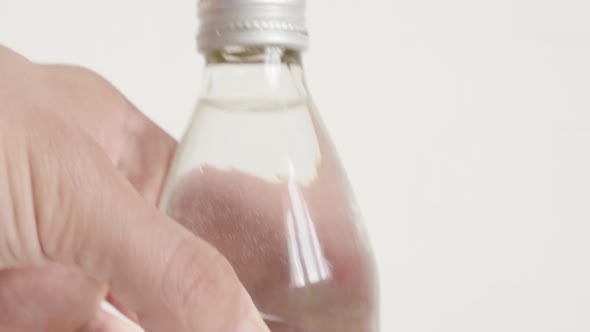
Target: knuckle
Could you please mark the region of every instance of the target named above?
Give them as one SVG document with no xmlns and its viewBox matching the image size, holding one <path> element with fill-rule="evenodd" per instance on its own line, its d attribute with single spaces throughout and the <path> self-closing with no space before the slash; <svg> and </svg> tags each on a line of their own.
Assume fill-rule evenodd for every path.
<svg viewBox="0 0 590 332">
<path fill-rule="evenodd" d="M 110 163 L 98 145 L 79 128 L 70 125 L 51 110 L 51 105 L 43 103 L 48 99 L 42 94 L 35 92 L 41 66 L 35 65 L 17 54 L 0 46 L 0 159 L 5 169 L 0 180 L 0 217 L 1 225 L 0 244 L 11 244 L 9 252 L 19 253 L 21 260 L 75 260 L 74 251 L 84 240 L 86 222 L 81 222 L 93 207 L 79 204 L 80 197 L 90 196 L 94 205 L 99 205 L 98 198 L 103 198 L 92 189 L 100 186 L 110 174 Z M 8 216 L 11 220 L 12 242 L 6 242 L 7 237 Z"/>
<path fill-rule="evenodd" d="M 92 194 L 92 189 L 98 185 L 99 181 L 92 170 L 95 159 L 91 152 L 92 144 L 86 144 L 86 137 L 75 128 L 68 126 L 50 114 L 38 114 L 35 120 L 31 121 L 29 129 L 34 133 L 29 135 L 27 144 L 30 191 L 31 202 L 37 235 L 38 246 L 44 259 L 70 261 L 74 258 L 76 249 L 85 239 L 81 237 L 85 233 L 83 228 L 88 224 L 81 218 L 90 215 L 90 207 L 80 203 L 80 197 L 85 197 Z"/>
<path fill-rule="evenodd" d="M 39 67 L 22 56 L 8 49 L 0 47 L 0 99 L 3 103 L 0 106 L 0 112 L 11 113 L 15 111 L 9 106 L 38 105 L 42 105 L 46 99 L 45 89 L 40 87 L 41 80 L 41 75 Z"/>
<path fill-rule="evenodd" d="M 73 207 L 72 200 L 71 183 L 79 178 L 79 164 L 68 155 L 77 150 L 77 144 L 70 141 L 68 145 L 64 145 L 65 135 L 69 135 L 66 128 L 53 127 L 57 129 L 50 135 L 46 134 L 46 128 L 40 129 L 30 143 L 32 147 L 29 158 L 31 173 L 31 194 L 37 229 L 39 245 L 44 256 L 53 260 L 71 244 L 71 236 L 67 235 L 72 231 L 67 222 Z M 56 124 L 52 123 L 48 125 L 52 127 Z M 62 146 L 68 146 L 67 151 Z"/>
<path fill-rule="evenodd" d="M 33 169 L 35 163 L 31 161 L 30 154 L 32 145 L 29 141 L 30 132 L 33 127 L 27 120 L 25 108 L 22 112 L 12 112 L 13 116 L 0 115 L 0 122 L 8 121 L 9 125 L 4 128 L 0 128 L 0 176 L 2 180 L 0 184 L 0 223 L 1 230 L 0 239 L 4 263 L 19 266 L 24 264 L 42 262 L 44 258 L 37 235 L 38 231 L 36 215 L 37 211 L 35 204 L 35 194 L 37 186 Z"/>
<path fill-rule="evenodd" d="M 33 65 L 30 61 L 23 56 L 8 48 L 0 44 L 0 68 L 9 68 L 10 66 L 14 66 Z"/>
<path fill-rule="evenodd" d="M 91 69 L 84 67 L 72 65 L 59 65 L 51 64 L 42 66 L 45 76 L 50 81 L 46 81 L 49 85 L 53 85 L 62 90 L 66 90 L 70 97 L 76 98 L 81 103 L 94 103 L 98 105 L 113 106 L 121 106 L 117 104 L 122 104 L 123 97 L 109 81 L 101 75 Z"/>
</svg>

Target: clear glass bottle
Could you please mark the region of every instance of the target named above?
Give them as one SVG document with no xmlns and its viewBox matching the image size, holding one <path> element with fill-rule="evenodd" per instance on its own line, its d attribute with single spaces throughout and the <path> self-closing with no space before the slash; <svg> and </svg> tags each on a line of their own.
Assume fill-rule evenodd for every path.
<svg viewBox="0 0 590 332">
<path fill-rule="evenodd" d="M 373 255 L 343 169 L 315 110 L 305 84 L 299 48 L 296 43 L 267 43 L 263 33 L 259 40 L 246 42 L 239 38 L 201 49 L 206 56 L 207 62 L 202 95 L 173 163 L 160 205 L 168 214 L 216 247 L 230 262 L 273 332 L 375 332 L 379 331 L 377 278 Z M 279 3 L 297 3 L 297 0 L 270 0 Z M 257 2 L 234 0 L 237 4 Z"/>
</svg>

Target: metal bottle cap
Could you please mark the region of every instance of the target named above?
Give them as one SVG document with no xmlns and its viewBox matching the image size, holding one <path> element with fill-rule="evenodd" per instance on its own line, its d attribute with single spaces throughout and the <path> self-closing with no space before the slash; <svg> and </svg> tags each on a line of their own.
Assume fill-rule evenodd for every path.
<svg viewBox="0 0 590 332">
<path fill-rule="evenodd" d="M 199 0 L 199 9 L 200 31 L 198 37 L 198 44 L 200 51 L 207 52 L 229 46 L 240 46 L 251 47 L 268 45 L 285 47 L 297 50 L 302 50 L 306 48 L 308 43 L 308 36 L 305 21 L 305 0 Z"/>
</svg>

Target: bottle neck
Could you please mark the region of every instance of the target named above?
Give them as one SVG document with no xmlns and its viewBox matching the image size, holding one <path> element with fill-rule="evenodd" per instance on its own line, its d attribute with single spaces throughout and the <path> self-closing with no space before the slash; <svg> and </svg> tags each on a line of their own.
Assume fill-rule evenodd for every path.
<svg viewBox="0 0 590 332">
<path fill-rule="evenodd" d="M 230 47 L 210 52 L 206 56 L 205 80 L 203 85 L 202 97 L 207 99 L 242 100 L 259 100 L 292 101 L 306 98 L 308 94 L 305 82 L 300 53 L 294 50 L 271 46 L 250 48 L 242 47 Z"/>
</svg>

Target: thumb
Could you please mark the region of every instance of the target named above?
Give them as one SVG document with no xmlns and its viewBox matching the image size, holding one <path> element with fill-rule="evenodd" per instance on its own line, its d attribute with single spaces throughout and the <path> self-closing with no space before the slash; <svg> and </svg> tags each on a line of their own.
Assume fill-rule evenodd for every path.
<svg viewBox="0 0 590 332">
<path fill-rule="evenodd" d="M 186 230 L 145 201 L 115 169 L 101 150 L 90 138 L 43 112 L 15 112 L 0 114 L 0 123 L 11 123 L 0 131 L 0 143 L 10 140 L 10 144 L 0 144 L 0 160 L 3 145 L 7 171 L 9 200 L 15 211 L 12 219 L 2 220 L 0 227 L 14 231 L 0 232 L 0 248 L 9 248 L 10 255 L 3 255 L 0 249 L 0 267 L 15 267 L 49 260 L 76 266 L 92 277 L 109 284 L 113 292 L 124 305 L 137 313 L 141 324 L 148 331 L 184 331 L 257 332 L 268 331 L 229 263 L 212 247 Z M 18 230 L 28 230 L 24 235 Z"/>
</svg>

